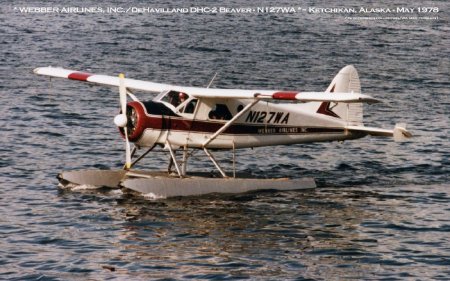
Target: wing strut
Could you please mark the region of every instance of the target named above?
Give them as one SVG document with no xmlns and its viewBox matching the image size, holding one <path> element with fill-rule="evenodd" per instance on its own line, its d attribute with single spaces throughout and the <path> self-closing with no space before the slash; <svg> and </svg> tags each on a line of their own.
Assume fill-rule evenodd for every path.
<svg viewBox="0 0 450 281">
<path fill-rule="evenodd" d="M 215 139 L 229 127 L 239 118 L 249 110 L 257 103 L 260 101 L 256 99 L 250 103 L 246 106 L 238 113 L 231 119 L 227 122 L 218 130 L 206 141 L 203 144 L 203 148 L 205 152 L 210 159 L 214 164 L 224 178 L 228 177 L 227 176 L 223 170 L 217 162 L 212 154 L 208 151 L 207 146 L 210 143 Z M 235 178 L 235 171 L 233 171 L 233 175 Z M 234 140 L 233 142 L 233 152 L 234 150 Z"/>
<path fill-rule="evenodd" d="M 156 147 L 156 144 L 155 144 L 151 147 L 145 152 L 141 155 L 135 160 L 131 163 L 131 167 L 129 168 L 131 168 L 143 158 L 149 153 Z M 135 146 L 132 152 L 132 156 L 133 158 L 134 154 L 136 148 Z"/>
<path fill-rule="evenodd" d="M 223 170 L 215 159 L 213 155 L 210 153 L 206 147 L 204 147 L 204 150 L 207 155 L 214 164 L 224 178 L 227 178 L 227 176 Z"/>
<path fill-rule="evenodd" d="M 244 114 L 258 102 L 260 101 L 257 99 L 256 99 L 251 103 L 249 104 L 245 107 L 231 119 L 226 123 L 218 130 L 206 141 L 202 144 L 203 148 L 206 148 L 208 144 L 216 138 L 235 122 L 236 120 Z"/>
</svg>

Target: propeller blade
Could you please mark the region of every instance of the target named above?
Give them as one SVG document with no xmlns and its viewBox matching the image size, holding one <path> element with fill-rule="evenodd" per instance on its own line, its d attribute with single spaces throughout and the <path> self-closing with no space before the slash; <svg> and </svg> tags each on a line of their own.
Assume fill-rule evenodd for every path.
<svg viewBox="0 0 450 281">
<path fill-rule="evenodd" d="M 131 152 L 130 143 L 128 137 L 127 119 L 126 111 L 127 109 L 127 96 L 124 78 L 124 74 L 120 73 L 122 74 L 119 74 L 119 83 L 120 103 L 122 111 L 122 116 L 125 116 L 125 121 L 123 125 L 123 127 L 125 138 L 126 144 L 125 142 L 126 156 L 125 169 L 127 170 L 131 168 Z"/>
<path fill-rule="evenodd" d="M 120 103 L 122 111 L 123 112 L 121 113 L 126 115 L 126 108 L 127 100 L 125 83 L 124 78 L 124 74 L 122 73 L 120 74 L 119 75 L 119 87 L 120 99 Z"/>
<path fill-rule="evenodd" d="M 127 128 L 124 128 L 125 137 L 126 143 L 126 156 L 125 169 L 127 170 L 131 168 L 131 154 L 130 141 L 129 143 Z"/>
</svg>

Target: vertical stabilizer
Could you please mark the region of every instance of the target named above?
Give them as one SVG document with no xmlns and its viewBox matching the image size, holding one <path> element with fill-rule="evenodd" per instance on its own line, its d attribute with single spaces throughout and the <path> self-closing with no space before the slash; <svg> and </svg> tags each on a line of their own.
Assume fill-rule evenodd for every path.
<svg viewBox="0 0 450 281">
<path fill-rule="evenodd" d="M 363 125 L 363 107 L 362 103 L 344 103 L 322 102 L 317 111 L 317 112 L 323 114 L 343 119 L 347 121 L 348 125 Z M 341 69 L 332 81 L 326 91 L 332 95 L 332 93 L 361 93 L 361 88 L 358 74 L 356 69 L 351 64 Z"/>
</svg>

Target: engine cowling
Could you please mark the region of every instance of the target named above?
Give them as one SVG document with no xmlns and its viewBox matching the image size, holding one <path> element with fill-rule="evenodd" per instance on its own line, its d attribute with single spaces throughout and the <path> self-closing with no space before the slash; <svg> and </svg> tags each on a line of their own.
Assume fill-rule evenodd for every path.
<svg viewBox="0 0 450 281">
<path fill-rule="evenodd" d="M 124 133 L 124 129 L 128 129 L 128 137 L 130 141 L 134 142 L 140 146 L 147 147 L 153 146 L 159 137 L 161 133 L 162 125 L 162 120 L 163 116 L 148 114 L 147 108 L 145 108 L 149 106 L 137 101 L 134 101 L 127 103 L 126 122 L 126 127 L 119 127 L 119 130 L 122 136 L 125 137 Z"/>
</svg>

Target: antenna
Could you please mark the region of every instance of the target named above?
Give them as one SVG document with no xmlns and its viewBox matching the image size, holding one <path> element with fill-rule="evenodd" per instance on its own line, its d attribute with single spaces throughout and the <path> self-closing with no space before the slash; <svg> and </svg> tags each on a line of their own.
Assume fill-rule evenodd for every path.
<svg viewBox="0 0 450 281">
<path fill-rule="evenodd" d="M 213 77 L 209 83 L 206 88 L 209 88 L 215 79 L 218 73 L 219 72 L 216 72 Z"/>
</svg>

